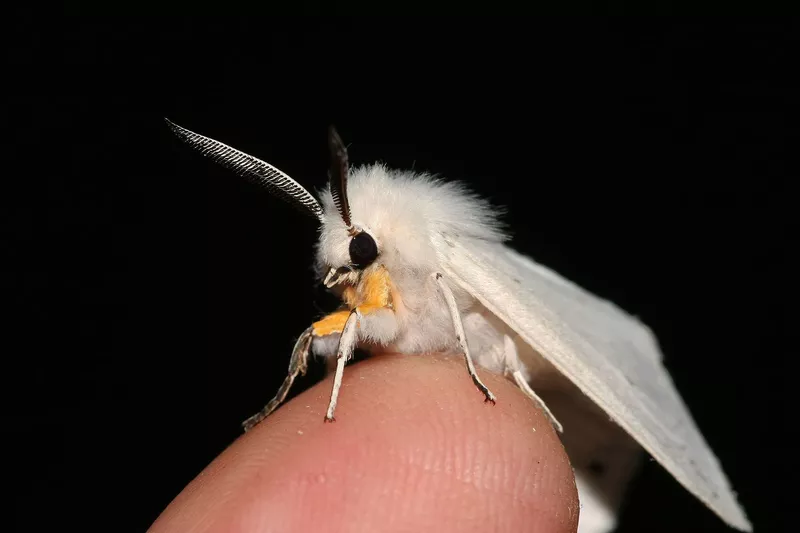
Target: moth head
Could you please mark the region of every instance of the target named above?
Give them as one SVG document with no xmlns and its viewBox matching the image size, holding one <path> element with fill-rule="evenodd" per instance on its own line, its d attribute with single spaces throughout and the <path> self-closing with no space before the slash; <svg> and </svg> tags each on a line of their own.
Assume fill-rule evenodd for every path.
<svg viewBox="0 0 800 533">
<path fill-rule="evenodd" d="M 387 169 L 383 164 L 373 164 L 349 169 L 344 187 L 337 191 L 338 178 L 330 180 L 328 188 L 321 191 L 320 199 L 323 207 L 323 222 L 317 247 L 317 272 L 324 278 L 331 274 L 330 282 L 345 274 L 342 281 L 354 281 L 359 274 L 379 265 L 385 268 L 394 277 L 404 274 L 424 276 L 437 266 L 437 253 L 431 241 L 434 225 L 442 221 L 443 210 L 453 198 L 454 188 L 444 186 L 429 176 Z M 343 216 L 342 209 L 346 204 L 347 210 Z"/>
<path fill-rule="evenodd" d="M 343 282 L 355 282 L 363 271 L 373 265 L 381 253 L 376 237 L 364 224 L 354 224 L 351 212 L 348 187 L 350 171 L 347 149 L 335 128 L 331 125 L 328 130 L 328 144 L 330 159 L 328 188 L 323 193 L 323 224 L 320 241 L 317 248 L 318 256 L 318 268 L 323 275 L 325 286 L 332 287 Z"/>
</svg>

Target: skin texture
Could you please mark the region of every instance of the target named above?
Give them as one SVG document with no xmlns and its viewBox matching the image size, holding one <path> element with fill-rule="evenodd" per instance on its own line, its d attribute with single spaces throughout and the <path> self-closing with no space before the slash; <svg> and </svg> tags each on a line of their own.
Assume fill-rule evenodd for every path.
<svg viewBox="0 0 800 533">
<path fill-rule="evenodd" d="M 461 357 L 383 355 L 347 367 L 334 423 L 322 423 L 332 385 L 330 377 L 283 405 L 267 419 L 232 444 L 178 495 L 151 527 L 149 533 L 272 532 L 314 531 L 339 532 L 519 532 L 566 533 L 576 531 L 579 507 L 573 474 L 564 449 L 544 415 L 509 381 L 479 369 L 480 376 L 497 396 L 497 405 L 487 404 L 469 379 Z"/>
</svg>

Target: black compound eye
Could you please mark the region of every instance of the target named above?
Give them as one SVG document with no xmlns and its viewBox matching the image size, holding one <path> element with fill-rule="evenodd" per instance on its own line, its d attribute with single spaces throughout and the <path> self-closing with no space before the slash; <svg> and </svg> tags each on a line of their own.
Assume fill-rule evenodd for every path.
<svg viewBox="0 0 800 533">
<path fill-rule="evenodd" d="M 349 245 L 349 252 L 352 263 L 359 268 L 364 268 L 374 261 L 378 254 L 377 244 L 371 236 L 365 232 L 361 232 L 352 238 Z"/>
</svg>

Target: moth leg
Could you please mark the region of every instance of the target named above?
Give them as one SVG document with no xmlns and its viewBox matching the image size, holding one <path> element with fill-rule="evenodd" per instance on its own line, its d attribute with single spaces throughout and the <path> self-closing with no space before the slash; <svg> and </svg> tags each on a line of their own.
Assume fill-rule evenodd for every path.
<svg viewBox="0 0 800 533">
<path fill-rule="evenodd" d="M 361 312 L 356 308 L 350 313 L 348 318 L 341 333 L 337 354 L 337 360 L 333 386 L 328 407 L 324 421 L 330 422 L 335 421 L 334 414 L 342 381 L 344 368 L 346 363 L 352 356 L 356 341 L 356 330 L 359 320 L 362 316 Z"/>
<path fill-rule="evenodd" d="M 329 404 L 324 421 L 335 421 L 334 415 L 346 363 L 351 359 L 360 334 L 374 342 L 388 342 L 397 335 L 397 323 L 394 317 L 391 289 L 391 281 L 385 268 L 381 265 L 363 275 L 357 292 L 345 290 L 344 297 L 346 304 L 352 307 L 352 311 L 343 310 L 333 314 L 314 325 L 314 336 L 326 333 L 339 333 L 334 381 Z"/>
<path fill-rule="evenodd" d="M 480 379 L 477 374 L 471 357 L 467 343 L 462 320 L 454 296 L 449 288 L 443 280 L 442 274 L 437 272 L 433 276 L 441 290 L 448 306 L 456 334 L 456 338 L 463 353 L 469 374 L 474 384 L 485 395 L 485 401 L 494 404 L 496 400 L 494 394 L 485 385 Z"/>
<path fill-rule="evenodd" d="M 558 433 L 563 433 L 563 427 L 543 400 L 536 394 L 522 374 L 520 370 L 516 370 L 511 374 L 515 382 L 525 395 L 527 396 L 539 406 Z"/>
<path fill-rule="evenodd" d="M 515 382 L 522 392 L 537 404 L 544 413 L 550 422 L 559 433 L 563 433 L 563 427 L 546 404 L 542 398 L 537 395 L 530 385 L 520 369 L 522 363 L 519 358 L 517 347 L 512 337 L 507 334 L 503 336 L 503 347 L 505 363 L 505 373 L 512 376 Z"/>
<path fill-rule="evenodd" d="M 247 432 L 273 412 L 285 399 L 294 381 L 299 374 L 305 375 L 307 368 L 307 363 L 311 345 L 313 327 L 309 327 L 299 337 L 293 349 L 288 370 L 288 374 L 276 394 L 263 409 L 243 422 L 244 431 Z"/>
<path fill-rule="evenodd" d="M 342 331 L 351 312 L 350 310 L 338 310 L 326 316 L 312 325 L 313 337 L 324 337 L 333 334 L 340 334 Z"/>
<path fill-rule="evenodd" d="M 326 371 L 326 375 L 334 371 L 336 362 L 335 355 L 338 349 L 339 339 L 345 324 L 350 313 L 349 309 L 343 309 L 334 312 L 324 317 L 318 321 L 312 324 L 313 331 L 312 333 L 313 337 L 311 349 L 316 356 L 324 358 Z"/>
</svg>

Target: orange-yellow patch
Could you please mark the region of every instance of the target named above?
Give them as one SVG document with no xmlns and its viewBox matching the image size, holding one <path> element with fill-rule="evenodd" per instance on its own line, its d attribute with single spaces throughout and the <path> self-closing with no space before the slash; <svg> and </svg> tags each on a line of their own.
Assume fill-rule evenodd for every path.
<svg viewBox="0 0 800 533">
<path fill-rule="evenodd" d="M 381 264 L 371 272 L 363 276 L 357 288 L 357 299 L 356 304 L 360 311 L 364 312 L 364 308 L 392 308 L 391 281 L 387 270 Z"/>
<path fill-rule="evenodd" d="M 358 308 L 359 312 L 364 315 L 382 309 L 393 309 L 391 281 L 388 272 L 381 264 L 363 274 L 358 286 L 345 288 L 342 297 L 348 309 L 334 312 L 321 319 L 313 324 L 313 335 L 322 336 L 337 333 L 341 333 L 352 309 Z"/>
<path fill-rule="evenodd" d="M 350 310 L 342 310 L 331 313 L 313 324 L 313 335 L 318 336 L 323 336 L 335 333 L 341 333 L 350 314 Z"/>
</svg>

